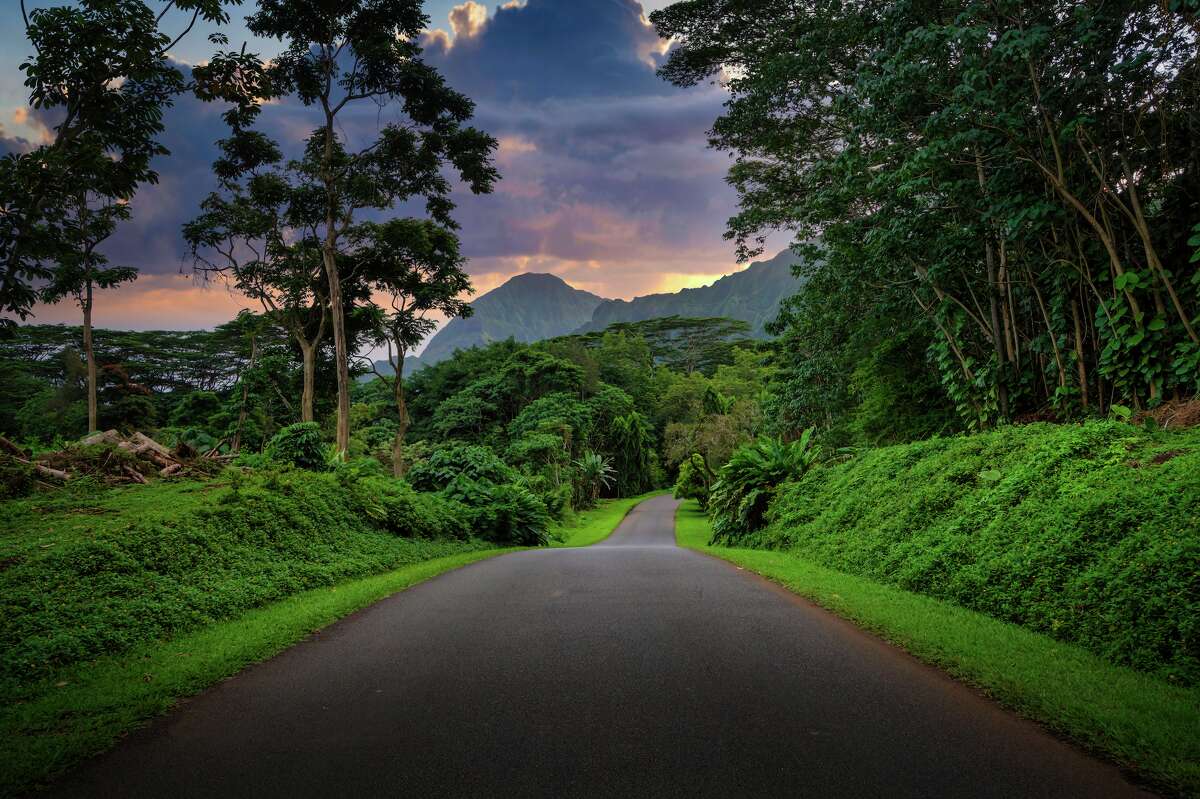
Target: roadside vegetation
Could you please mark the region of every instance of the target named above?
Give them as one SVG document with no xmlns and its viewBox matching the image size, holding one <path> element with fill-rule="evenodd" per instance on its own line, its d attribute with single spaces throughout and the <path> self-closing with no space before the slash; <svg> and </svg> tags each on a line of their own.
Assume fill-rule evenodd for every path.
<svg viewBox="0 0 1200 799">
<path fill-rule="evenodd" d="M 754 569 L 881 633 L 1170 790 L 1200 795 L 1200 462 L 1200 276 L 1200 174 L 1194 158 L 1198 41 L 1196 3 L 1132 2 L 1094 6 L 957 1 L 928 7 L 896 2 L 815 6 L 765 0 L 754 8 L 761 25 L 742 25 L 740 5 L 730 0 L 686 0 L 651 13 L 651 23 L 674 44 L 660 75 L 681 87 L 720 77 L 731 94 L 710 141 L 734 160 L 728 176 L 741 201 L 727 232 L 750 257 L 775 230 L 793 235 L 804 285 L 771 326 L 770 379 L 761 404 L 765 435 L 722 458 L 682 457 L 674 493 L 687 500 L 679 533 L 688 544 Z"/>
<path fill-rule="evenodd" d="M 0 159 L 0 510 L 0 731 L 5 733 L 4 785 L 23 785 L 109 743 L 132 723 L 347 612 L 436 572 L 514 547 L 589 545 L 605 537 L 639 497 L 674 485 L 683 542 L 762 573 L 879 633 L 1169 790 L 1200 795 L 1200 257 L 1200 167 L 1195 150 L 1200 48 L 1197 0 L 1070 4 L 991 2 L 813 4 L 760 0 L 747 26 L 743 0 L 685 0 L 653 12 L 651 22 L 671 45 L 660 74 L 681 87 L 720 78 L 730 95 L 710 141 L 733 157 L 729 181 L 741 198 L 728 232 L 748 258 L 776 231 L 792 236 L 803 283 L 759 342 L 735 320 L 666 318 L 532 343 L 496 341 L 407 374 L 406 361 L 444 318 L 469 317 L 472 290 L 453 215 L 455 190 L 492 191 L 498 141 L 471 125 L 475 106 L 419 58 L 425 18 L 414 0 L 370 4 L 253 3 L 247 29 L 285 44 L 270 62 L 213 35 L 214 54 L 186 78 L 167 52 L 178 36 L 141 0 L 33 9 L 26 23 L 30 104 L 65 120 L 51 139 Z M 100 255 L 163 156 L 164 109 L 186 92 L 218 105 L 229 132 L 213 152 L 215 185 L 181 233 L 197 274 L 238 290 L 256 306 L 210 332 L 93 330 L 93 305 L 136 275 Z M 265 103 L 280 101 L 311 122 L 305 142 L 276 142 L 255 127 Z M 336 114 L 367 99 L 389 108 L 386 123 L 360 141 Z M 21 325 L 39 301 L 77 303 L 82 326 Z M 220 0 L 175 1 L 213 25 L 230 21 Z M 395 218 L 395 209 L 425 207 L 424 217 Z"/>
</svg>

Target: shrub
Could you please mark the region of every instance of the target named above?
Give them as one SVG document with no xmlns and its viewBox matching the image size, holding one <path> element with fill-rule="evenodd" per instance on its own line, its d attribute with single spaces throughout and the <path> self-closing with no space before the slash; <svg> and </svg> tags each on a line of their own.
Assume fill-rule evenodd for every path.
<svg viewBox="0 0 1200 799">
<path fill-rule="evenodd" d="M 368 478 L 352 486 L 342 485 L 333 475 L 294 470 L 245 475 L 231 469 L 222 476 L 235 483 L 224 489 L 212 484 L 179 483 L 81 493 L 74 483 L 53 495 L 11 503 L 9 513 L 24 511 L 23 529 L 45 531 L 6 542 L 13 557 L 0 574 L 0 704 L 21 698 L 33 682 L 60 667 L 124 651 L 137 644 L 174 635 L 299 592 L 351 578 L 377 574 L 406 564 L 485 547 L 479 541 L 466 541 L 468 526 L 466 510 L 442 497 L 419 494 L 391 478 Z M 119 511 L 95 517 L 96 529 L 80 528 L 77 507 L 107 506 Z M 52 548 L 40 547 L 51 527 L 55 534 Z"/>
<path fill-rule="evenodd" d="M 771 508 L 769 525 L 758 533 L 730 539 L 738 544 L 790 549 L 816 563 L 945 600 L 1083 646 L 1114 663 L 1133 667 L 1185 685 L 1200 682 L 1200 431 L 1152 433 L 1120 422 L 1092 422 L 1079 426 L 1031 425 L 866 451 L 847 462 L 818 469 L 780 490 Z"/>
<path fill-rule="evenodd" d="M 713 520 L 713 542 L 730 542 L 759 529 L 765 524 L 767 509 L 777 487 L 786 481 L 800 478 L 814 463 L 820 450 L 811 444 L 812 428 L 804 432 L 799 440 L 785 443 L 778 439 L 762 438 L 735 451 L 729 462 L 720 470 L 718 480 L 712 485 L 708 505 L 708 511 Z"/>
<path fill-rule="evenodd" d="M 460 474 L 441 492 L 441 496 L 466 508 L 474 533 L 481 538 L 501 545 L 539 546 L 548 542 L 548 530 L 551 520 L 545 504 L 532 492 L 523 486 L 508 484 L 497 485 L 484 481 L 474 481 Z"/>
<path fill-rule="evenodd" d="M 506 483 L 516 479 L 517 473 L 506 464 L 489 447 L 452 442 L 437 448 L 424 460 L 415 464 L 405 476 L 417 490 L 430 491 L 443 490 L 459 477 L 475 482 Z"/>
<path fill-rule="evenodd" d="M 598 502 L 601 492 L 612 488 L 616 480 L 616 472 L 610 460 L 602 455 L 594 452 L 585 452 L 574 464 L 576 508 L 594 507 Z"/>
<path fill-rule="evenodd" d="M 33 467 L 10 456 L 0 453 L 0 500 L 24 496 L 32 490 L 35 481 Z"/>
<path fill-rule="evenodd" d="M 701 509 L 706 511 L 710 497 L 711 485 L 715 477 L 701 454 L 693 453 L 690 457 L 684 460 L 680 465 L 677 481 L 674 487 L 673 496 L 677 499 L 696 499 Z"/>
<path fill-rule="evenodd" d="M 323 471 L 326 467 L 326 454 L 321 439 L 319 427 L 315 422 L 301 422 L 282 428 L 268 443 L 266 453 L 272 460 L 312 471 Z"/>
<path fill-rule="evenodd" d="M 538 497 L 524 487 L 512 485 L 499 485 L 491 488 L 491 503 L 484 509 L 489 535 L 484 535 L 497 544 L 524 546 L 540 546 L 548 543 L 548 530 L 551 520 L 546 507 Z"/>
</svg>

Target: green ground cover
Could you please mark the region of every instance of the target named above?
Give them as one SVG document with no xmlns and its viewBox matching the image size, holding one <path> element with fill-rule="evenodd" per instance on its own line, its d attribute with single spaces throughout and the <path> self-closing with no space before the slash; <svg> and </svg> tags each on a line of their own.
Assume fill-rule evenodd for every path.
<svg viewBox="0 0 1200 799">
<path fill-rule="evenodd" d="M 606 539 L 616 528 L 633 507 L 647 499 L 666 492 L 656 491 L 633 497 L 609 500 L 601 500 L 597 507 L 576 513 L 573 517 L 551 530 L 551 537 L 557 541 L 553 546 L 572 547 L 581 547 L 590 545 Z"/>
<path fill-rule="evenodd" d="M 319 629 L 352 612 L 438 574 L 510 550 L 490 549 L 447 556 L 411 564 L 389 572 L 304 592 L 272 604 L 167 640 L 145 643 L 123 653 L 63 669 L 29 688 L 29 697 L 0 710 L 0 795 L 8 795 L 38 783 L 87 757 L 110 748 L 122 734 L 149 719 L 168 711 L 179 698 L 193 695 L 253 663 L 267 659 Z"/>
<path fill-rule="evenodd" d="M 389 478 L 342 480 L 333 474 L 290 471 L 245 475 L 232 470 L 216 483 L 170 483 L 114 489 L 80 485 L 3 504 L 3 511 L 10 523 L 0 541 L 0 704 L 30 699 L 30 688 L 63 668 L 210 625 L 299 592 L 392 570 L 415 563 L 495 546 L 472 538 L 461 507 L 436 495 L 420 494 Z"/>
<path fill-rule="evenodd" d="M 0 536 L 0 592 L 4 706 L 0 713 L 0 796 L 28 788 L 109 747 L 125 732 L 168 710 L 180 698 L 192 695 L 252 664 L 268 658 L 345 615 L 442 572 L 511 550 L 467 537 L 453 506 L 385 480 L 347 482 L 327 473 L 289 472 L 212 482 L 166 482 L 116 489 L 85 485 L 4 504 L 11 525 Z M 642 497 L 604 501 L 596 508 L 577 514 L 554 531 L 563 546 L 585 546 L 607 537 Z"/>
<path fill-rule="evenodd" d="M 1086 648 L 1115 664 L 1129 666 L 1181 685 L 1200 684 L 1200 431 L 1151 431 L 1123 422 L 1091 422 L 1080 425 L 1009 426 L 974 435 L 943 438 L 865 451 L 842 463 L 813 469 L 796 482 L 782 486 L 771 503 L 767 527 L 720 541 L 731 546 L 787 550 L 812 563 L 944 600 Z"/>
<path fill-rule="evenodd" d="M 1168 684 L 1147 674 L 1113 664 L 1084 649 L 956 605 L 861 577 L 836 571 L 811 562 L 798 551 L 771 551 L 710 546 L 711 526 L 694 500 L 682 503 L 677 515 L 678 544 L 719 557 L 762 575 L 873 632 L 990 695 L 1008 707 L 1109 758 L 1157 786 L 1184 795 L 1200 795 L 1200 689 Z"/>
</svg>

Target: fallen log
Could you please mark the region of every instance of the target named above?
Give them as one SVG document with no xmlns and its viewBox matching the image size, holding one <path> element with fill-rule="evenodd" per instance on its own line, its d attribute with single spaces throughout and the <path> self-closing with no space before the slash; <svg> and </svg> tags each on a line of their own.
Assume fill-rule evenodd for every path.
<svg viewBox="0 0 1200 799">
<path fill-rule="evenodd" d="M 0 436 L 0 449 L 17 458 L 23 459 L 29 454 L 21 447 L 3 436 Z"/>
<path fill-rule="evenodd" d="M 30 464 L 37 474 L 57 480 L 61 482 L 66 482 L 70 480 L 70 476 L 67 472 L 49 467 L 36 463 L 31 463 L 28 461 L 22 461 Z"/>
<path fill-rule="evenodd" d="M 133 482 L 144 485 L 148 483 L 146 477 L 136 470 L 128 466 L 124 466 L 122 470 Z"/>
<path fill-rule="evenodd" d="M 168 477 L 178 473 L 183 470 L 183 465 L 179 463 L 175 463 L 161 469 L 158 473 L 160 477 Z"/>
<path fill-rule="evenodd" d="M 84 445 L 93 445 L 103 443 L 118 445 L 122 444 L 124 440 L 123 436 L 115 429 L 111 429 L 104 431 L 97 431 L 90 434 L 81 439 L 79 444 Z"/>
<path fill-rule="evenodd" d="M 163 445 L 140 432 L 135 432 L 130 437 L 130 442 L 134 444 L 139 453 L 152 450 L 164 458 L 174 461 L 171 451 Z"/>
</svg>

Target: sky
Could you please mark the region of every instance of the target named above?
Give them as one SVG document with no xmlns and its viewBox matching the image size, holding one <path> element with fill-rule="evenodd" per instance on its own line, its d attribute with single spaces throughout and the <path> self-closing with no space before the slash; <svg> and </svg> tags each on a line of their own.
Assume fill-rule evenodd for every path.
<svg viewBox="0 0 1200 799">
<path fill-rule="evenodd" d="M 527 0 L 500 5 L 430 0 L 424 57 L 477 103 L 475 124 L 500 140 L 497 162 L 502 178 L 491 195 L 455 194 L 463 249 L 477 293 L 488 291 L 520 272 L 550 272 L 575 286 L 606 297 L 623 298 L 705 284 L 738 269 L 732 244 L 721 236 L 737 198 L 724 181 L 729 156 L 707 149 L 707 132 L 726 98 L 718 85 L 678 90 L 654 75 L 668 48 L 644 18 L 669 0 Z M 223 128 L 217 106 L 182 97 L 168 113 L 163 141 L 172 154 L 156 161 L 160 184 L 143 188 L 133 202 L 133 219 L 103 246 L 111 262 L 138 267 L 139 280 L 98 296 L 94 315 L 97 326 L 126 329 L 189 329 L 213 327 L 254 303 L 219 284 L 203 285 L 192 277 L 179 232 L 213 184 L 210 169 Z M 29 51 L 16 1 L 0 2 L 0 150 L 17 150 L 43 139 L 49 132 L 28 109 L 19 65 Z M 288 147 L 316 125 L 310 109 L 287 103 L 266 108 L 259 124 Z M 365 141 L 399 112 L 369 108 L 356 110 L 345 122 L 345 135 Z M 171 55 L 185 65 L 202 62 L 213 51 L 199 27 Z M 78 309 L 67 302 L 37 309 L 36 321 L 77 323 Z M 223 30 L 235 46 L 249 37 L 241 21 L 252 5 L 248 0 Z M 248 49 L 270 57 L 276 44 L 250 39 Z M 164 19 L 167 31 L 185 22 L 173 13 Z M 30 9 L 64 0 L 32 0 Z M 405 208 L 395 214 L 420 214 L 420 207 Z M 768 256 L 787 244 L 779 240 Z"/>
</svg>

